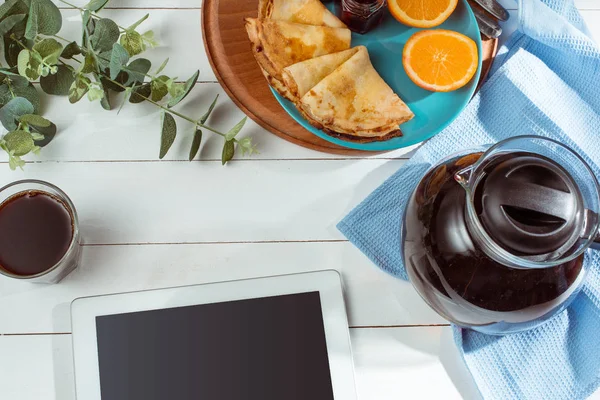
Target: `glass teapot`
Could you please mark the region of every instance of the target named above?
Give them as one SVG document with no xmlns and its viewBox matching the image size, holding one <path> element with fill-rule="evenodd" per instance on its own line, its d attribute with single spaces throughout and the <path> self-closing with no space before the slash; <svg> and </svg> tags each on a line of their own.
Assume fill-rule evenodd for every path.
<svg viewBox="0 0 600 400">
<path fill-rule="evenodd" d="M 561 311 L 573 300 L 583 285 L 586 271 L 583 255 L 595 247 L 599 229 L 600 198 L 598 181 L 586 162 L 569 148 L 553 140 L 537 136 L 521 136 L 508 139 L 493 146 L 486 151 L 476 151 L 444 159 L 425 174 L 409 200 L 401 229 L 401 250 L 410 281 L 426 302 L 443 317 L 457 325 L 490 334 L 503 334 L 522 331 L 536 327 Z"/>
</svg>

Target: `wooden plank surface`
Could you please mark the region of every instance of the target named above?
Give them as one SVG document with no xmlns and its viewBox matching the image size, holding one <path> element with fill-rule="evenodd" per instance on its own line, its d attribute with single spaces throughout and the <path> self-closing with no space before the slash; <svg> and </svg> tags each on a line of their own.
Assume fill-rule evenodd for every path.
<svg viewBox="0 0 600 400">
<path fill-rule="evenodd" d="M 331 269 L 339 270 L 343 278 L 350 325 L 355 327 L 448 324 L 427 306 L 407 282 L 400 281 L 373 267 L 370 261 L 348 242 L 331 243 L 263 243 L 168 245 L 148 245 L 84 246 L 80 268 L 74 272 L 58 285 L 37 285 L 0 279 L 0 303 L 13 306 L 0 308 L 0 334 L 31 333 L 59 333 L 70 332 L 70 302 L 77 297 L 223 281 Z"/>
<path fill-rule="evenodd" d="M 191 164 L 184 162 L 112 162 L 108 163 L 88 162 L 43 163 L 27 165 L 24 171 L 11 172 L 8 168 L 0 168 L 0 182 L 31 178 L 51 181 L 65 191 L 71 198 L 77 208 L 83 240 L 88 244 L 214 242 L 341 240 L 345 239 L 335 226 L 343 217 L 403 164 L 404 160 L 365 159 L 360 161 L 344 160 L 291 160 L 239 161 L 223 167 L 219 161 Z"/>
</svg>

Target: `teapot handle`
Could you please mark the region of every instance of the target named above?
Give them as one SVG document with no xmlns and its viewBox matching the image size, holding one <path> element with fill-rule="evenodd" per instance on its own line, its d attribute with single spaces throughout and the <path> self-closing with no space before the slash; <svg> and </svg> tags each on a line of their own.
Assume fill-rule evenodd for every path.
<svg viewBox="0 0 600 400">
<path fill-rule="evenodd" d="M 591 249 L 596 250 L 600 250 L 600 230 L 598 233 L 597 231 L 596 237 L 590 246 Z"/>
</svg>

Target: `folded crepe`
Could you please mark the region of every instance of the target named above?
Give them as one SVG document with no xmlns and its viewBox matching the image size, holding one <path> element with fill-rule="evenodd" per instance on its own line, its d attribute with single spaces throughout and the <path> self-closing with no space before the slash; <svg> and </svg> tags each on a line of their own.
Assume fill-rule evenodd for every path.
<svg viewBox="0 0 600 400">
<path fill-rule="evenodd" d="M 306 93 L 297 104 L 300 110 L 311 124 L 333 136 L 339 137 L 349 140 L 363 142 L 386 140 L 396 136 L 402 136 L 398 125 L 413 118 L 414 115 L 406 105 L 383 80 L 371 64 L 367 49 L 363 46 L 359 46 L 357 52 L 350 58 Z M 296 82 L 303 79 L 288 70 Z"/>
<path fill-rule="evenodd" d="M 283 72 L 283 81 L 293 97 L 298 100 L 321 81 L 358 52 L 359 48 L 355 47 L 347 50 L 318 57 L 298 63 L 285 68 Z"/>
<path fill-rule="evenodd" d="M 259 0 L 259 19 L 270 19 L 312 25 L 327 26 L 339 28 L 346 28 L 346 25 L 343 23 L 322 4 L 320 0 Z"/>
<path fill-rule="evenodd" d="M 271 86 L 288 99 L 295 100 L 281 79 L 284 67 L 319 56 L 341 51 L 349 48 L 351 40 L 351 31 L 347 29 L 308 25 L 272 20 L 260 20 L 252 18 L 246 18 L 246 29 L 253 47 L 253 53 L 264 74 Z"/>
</svg>

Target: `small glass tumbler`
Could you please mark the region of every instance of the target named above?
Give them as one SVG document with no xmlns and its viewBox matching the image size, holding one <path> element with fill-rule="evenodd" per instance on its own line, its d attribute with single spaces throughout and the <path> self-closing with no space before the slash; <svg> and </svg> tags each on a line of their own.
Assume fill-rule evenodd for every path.
<svg viewBox="0 0 600 400">
<path fill-rule="evenodd" d="M 22 180 L 8 184 L 0 189 L 0 214 L 3 209 L 3 207 L 21 196 L 44 195 L 59 203 L 68 213 L 71 223 L 71 239 L 66 250 L 60 259 L 55 263 L 37 273 L 29 274 L 21 274 L 11 270 L 5 265 L 4 267 L 0 261 L 0 274 L 12 278 L 37 283 L 57 283 L 65 277 L 78 266 L 80 257 L 80 234 L 76 210 L 70 198 L 59 188 L 47 182 L 36 180 Z M 29 251 L 34 252 L 39 251 L 34 244 L 27 247 L 27 243 L 21 243 L 23 251 Z M 4 259 L 0 254 L 0 260 Z"/>
</svg>

